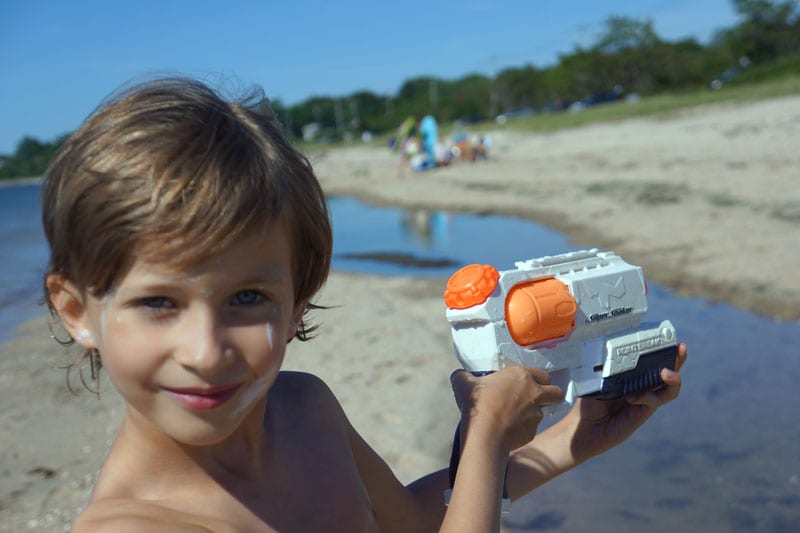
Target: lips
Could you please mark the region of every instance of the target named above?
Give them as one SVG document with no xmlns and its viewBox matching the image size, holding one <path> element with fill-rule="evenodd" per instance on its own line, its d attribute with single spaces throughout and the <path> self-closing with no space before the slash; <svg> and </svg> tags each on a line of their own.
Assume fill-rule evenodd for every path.
<svg viewBox="0 0 800 533">
<path fill-rule="evenodd" d="M 165 390 L 175 398 L 180 403 L 189 409 L 198 410 L 205 410 L 217 408 L 223 405 L 234 396 L 241 386 L 241 384 L 226 385 L 226 386 L 203 388 L 188 388 L 174 389 L 166 388 Z"/>
</svg>

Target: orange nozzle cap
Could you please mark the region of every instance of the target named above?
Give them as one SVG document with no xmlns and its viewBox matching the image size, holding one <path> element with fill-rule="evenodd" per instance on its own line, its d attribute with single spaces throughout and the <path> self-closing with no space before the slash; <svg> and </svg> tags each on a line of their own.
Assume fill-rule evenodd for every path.
<svg viewBox="0 0 800 533">
<path fill-rule="evenodd" d="M 500 276 L 499 272 L 491 265 L 470 264 L 460 269 L 453 274 L 448 281 L 444 296 L 445 303 L 450 309 L 465 309 L 485 302 L 495 288 Z"/>
<path fill-rule="evenodd" d="M 574 320 L 578 304 L 565 284 L 554 278 L 546 278 L 514 286 L 509 292 L 506 301 L 506 320 L 511 336 L 517 344 L 524 346 L 562 337 L 569 333 L 574 326 Z"/>
</svg>

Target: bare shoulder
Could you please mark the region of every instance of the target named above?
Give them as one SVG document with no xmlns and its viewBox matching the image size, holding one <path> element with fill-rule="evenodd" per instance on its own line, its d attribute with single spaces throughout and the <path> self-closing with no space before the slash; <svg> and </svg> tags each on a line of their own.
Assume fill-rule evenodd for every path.
<svg viewBox="0 0 800 533">
<path fill-rule="evenodd" d="M 73 526 L 72 533 L 95 532 L 100 533 L 107 532 L 122 533 L 146 531 L 156 533 L 164 532 L 189 533 L 207 533 L 211 530 L 197 523 L 193 523 L 184 513 L 177 512 L 164 507 L 134 500 L 120 499 L 108 499 L 93 502 L 79 516 Z"/>
<path fill-rule="evenodd" d="M 270 392 L 270 400 L 285 403 L 289 403 L 293 406 L 307 408 L 313 407 L 341 411 L 340 405 L 334 394 L 325 382 L 318 377 L 310 373 L 290 371 L 281 371 Z"/>
<path fill-rule="evenodd" d="M 341 438 L 346 439 L 351 430 L 351 426 L 343 409 L 333 392 L 324 381 L 315 375 L 303 372 L 281 371 L 269 393 L 264 422 L 265 428 L 281 435 L 288 443 L 291 439 L 296 444 L 317 435 L 326 435 L 330 438 Z"/>
<path fill-rule="evenodd" d="M 278 389 L 284 392 L 291 390 L 306 392 L 316 392 L 332 394 L 328 386 L 322 379 L 315 375 L 310 373 L 298 371 L 284 371 L 279 372 L 273 390 Z"/>
</svg>

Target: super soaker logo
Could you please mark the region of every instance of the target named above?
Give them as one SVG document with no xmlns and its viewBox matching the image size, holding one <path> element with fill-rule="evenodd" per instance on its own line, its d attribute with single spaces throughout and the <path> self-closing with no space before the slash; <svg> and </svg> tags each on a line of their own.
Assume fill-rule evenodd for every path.
<svg viewBox="0 0 800 533">
<path fill-rule="evenodd" d="M 590 285 L 583 281 L 575 283 L 576 289 L 580 296 L 581 301 L 590 302 L 597 302 L 595 304 L 606 311 L 590 313 L 587 318 L 587 322 L 592 323 L 630 314 L 633 310 L 633 307 L 626 305 L 612 307 L 612 300 L 623 300 L 627 293 L 624 277 L 620 276 L 613 282 L 596 280 Z"/>
<path fill-rule="evenodd" d="M 619 346 L 615 350 L 615 356 L 622 357 L 632 354 L 644 352 L 665 344 L 666 340 L 659 336 L 637 342 Z"/>
</svg>

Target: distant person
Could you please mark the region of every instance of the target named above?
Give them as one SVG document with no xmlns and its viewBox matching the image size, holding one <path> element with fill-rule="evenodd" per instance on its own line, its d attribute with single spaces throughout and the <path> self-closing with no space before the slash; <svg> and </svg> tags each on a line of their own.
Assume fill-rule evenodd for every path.
<svg viewBox="0 0 800 533">
<path fill-rule="evenodd" d="M 452 150 L 447 144 L 440 139 L 436 143 L 434 149 L 434 157 L 435 163 L 437 167 L 445 166 L 449 165 L 453 158 Z"/>
<path fill-rule="evenodd" d="M 413 167 L 413 162 L 420 152 L 419 139 L 419 135 L 416 116 L 409 116 L 399 125 L 392 148 L 399 153 L 399 158 L 397 171 L 397 175 L 400 176 L 404 174 L 406 169 Z"/>
<path fill-rule="evenodd" d="M 516 366 L 479 379 L 461 371 L 452 374 L 452 385 L 461 414 L 462 458 L 448 508 L 442 494 L 449 485 L 447 468 L 404 486 L 351 425 L 331 390 L 315 375 L 281 370 L 288 341 L 306 341 L 313 330 L 306 314 L 330 270 L 332 237 L 325 197 L 308 161 L 283 136 L 280 125 L 260 100 L 226 101 L 201 83 L 183 79 L 163 79 L 134 87 L 106 102 L 64 143 L 48 169 L 43 184 L 43 221 L 51 253 L 46 275 L 46 301 L 95 370 L 103 366 L 125 403 L 121 425 L 102 467 L 89 503 L 74 525 L 75 532 L 342 531 L 497 531 L 505 468 L 512 497 L 520 497 L 555 476 L 622 442 L 663 404 L 677 397 L 681 381 L 677 372 L 662 371 L 666 387 L 615 403 L 581 399 L 566 417 L 532 440 L 542 416 L 540 407 L 560 401 L 562 393 L 542 370 Z M 686 358 L 682 345 L 678 365 Z"/>
<path fill-rule="evenodd" d="M 412 116 L 409 116 L 399 125 L 394 136 L 391 137 L 389 143 L 389 148 L 394 151 L 404 153 L 405 145 L 409 139 L 413 138 L 417 133 L 416 118 Z"/>
<path fill-rule="evenodd" d="M 436 167 L 436 145 L 438 141 L 438 126 L 435 118 L 431 115 L 425 115 L 420 122 L 419 129 L 422 143 L 422 147 L 430 166 Z"/>
<path fill-rule="evenodd" d="M 488 155 L 488 152 L 491 145 L 491 140 L 483 135 L 479 135 L 476 139 L 474 144 L 473 153 L 473 159 L 474 161 L 487 159 Z"/>
</svg>

